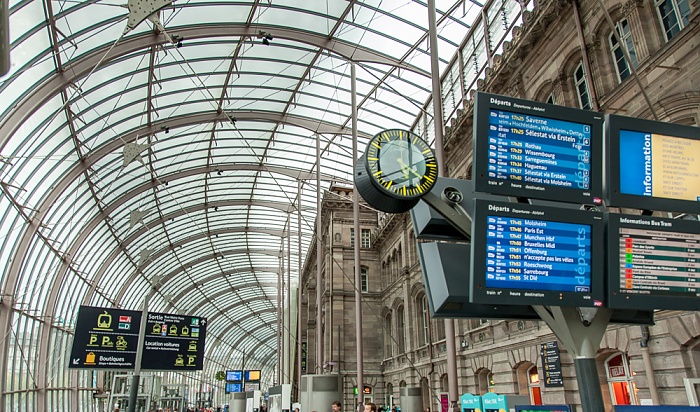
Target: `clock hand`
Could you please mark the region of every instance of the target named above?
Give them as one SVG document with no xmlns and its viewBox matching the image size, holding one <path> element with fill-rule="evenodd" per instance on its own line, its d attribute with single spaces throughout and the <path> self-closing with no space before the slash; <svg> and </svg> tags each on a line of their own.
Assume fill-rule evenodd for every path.
<svg viewBox="0 0 700 412">
<path fill-rule="evenodd" d="M 409 169 L 408 165 L 404 162 L 402 157 L 398 157 L 397 159 L 397 163 L 401 166 L 401 171 L 406 179 L 408 179 L 409 175 L 407 171 Z"/>
<path fill-rule="evenodd" d="M 417 177 L 417 178 L 422 179 L 423 176 L 418 173 L 410 166 L 404 162 L 402 158 L 398 158 L 397 161 L 400 165 L 402 167 L 402 171 L 403 171 L 406 178 L 408 178 L 408 174 L 406 171 L 410 172 L 411 173 Z"/>
</svg>

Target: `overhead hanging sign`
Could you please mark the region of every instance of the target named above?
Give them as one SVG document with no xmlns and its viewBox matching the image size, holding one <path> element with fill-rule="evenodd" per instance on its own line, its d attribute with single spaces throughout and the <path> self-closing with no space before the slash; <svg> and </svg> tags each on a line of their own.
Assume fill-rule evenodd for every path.
<svg viewBox="0 0 700 412">
<path fill-rule="evenodd" d="M 114 308 L 105 308 L 86 306 L 81 306 L 79 310 L 69 364 L 69 368 L 110 369 L 133 369 L 135 364 L 139 330 L 141 319 L 141 312 Z"/>
<path fill-rule="evenodd" d="M 207 322 L 205 318 L 164 313 L 148 313 L 142 363 L 141 368 L 147 370 L 175 370 L 179 371 L 202 370 L 206 329 Z"/>
</svg>

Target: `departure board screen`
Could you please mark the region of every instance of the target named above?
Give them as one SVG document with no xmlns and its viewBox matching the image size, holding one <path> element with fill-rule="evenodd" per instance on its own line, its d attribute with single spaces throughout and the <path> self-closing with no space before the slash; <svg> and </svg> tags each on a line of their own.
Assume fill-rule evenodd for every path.
<svg viewBox="0 0 700 412">
<path fill-rule="evenodd" d="M 696 166 L 700 160 L 700 128 L 617 116 L 606 116 L 606 129 L 609 137 L 608 162 L 611 206 L 640 208 L 640 203 L 648 210 L 662 210 L 695 213 L 700 209 L 700 169 Z"/>
<path fill-rule="evenodd" d="M 477 204 L 474 214 L 472 235 L 473 259 L 471 299 L 477 303 L 491 303 L 572 306 L 602 306 L 603 288 L 602 274 L 603 264 L 600 254 L 592 253 L 593 245 L 602 245 L 603 219 L 601 213 L 571 209 L 554 208 L 513 203 L 506 203 L 476 200 Z"/>
<path fill-rule="evenodd" d="M 521 197 L 537 198 L 579 203 L 602 203 L 602 169 L 601 165 L 602 131 L 602 114 L 500 96 L 479 93 L 476 100 L 474 136 L 475 150 L 476 190 L 486 192 Z"/>
<path fill-rule="evenodd" d="M 700 222 L 647 216 L 630 216 L 611 214 L 609 221 L 608 243 L 609 247 L 609 305 L 613 308 L 700 310 Z"/>
</svg>

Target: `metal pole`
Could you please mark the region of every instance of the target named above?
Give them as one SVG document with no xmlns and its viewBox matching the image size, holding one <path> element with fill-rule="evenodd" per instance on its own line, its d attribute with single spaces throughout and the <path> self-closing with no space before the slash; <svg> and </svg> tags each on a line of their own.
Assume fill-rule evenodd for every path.
<svg viewBox="0 0 700 412">
<path fill-rule="evenodd" d="M 435 0 L 428 0 L 429 28 L 431 68 L 432 86 L 433 115 L 433 120 L 435 132 L 435 147 L 436 159 L 438 166 L 438 176 L 443 176 L 445 165 L 444 158 L 443 117 L 438 54 L 437 32 L 436 25 L 436 13 Z M 459 407 L 457 376 L 455 334 L 454 319 L 445 319 L 446 348 L 447 358 L 448 393 L 451 409 Z"/>
<path fill-rule="evenodd" d="M 302 325 L 302 264 L 301 253 L 302 249 L 301 224 L 301 205 L 302 187 L 301 180 L 298 180 L 297 205 L 297 231 L 298 253 L 298 267 L 297 314 L 297 378 L 296 382 L 297 388 L 297 400 L 300 400 L 300 393 L 302 369 L 302 337 L 301 333 Z"/>
<path fill-rule="evenodd" d="M 287 355 L 285 358 L 285 379 L 283 383 L 291 383 L 291 367 L 292 353 L 291 346 L 292 348 L 291 333 L 291 280 L 291 211 L 288 215 L 287 251 L 287 274 L 286 293 L 287 297 L 286 302 L 286 331 L 285 335 L 287 340 Z"/>
<path fill-rule="evenodd" d="M 322 356 L 323 352 L 322 347 L 322 316 L 321 312 L 322 284 L 323 247 L 322 242 L 322 230 L 321 226 L 322 222 L 321 209 L 321 191 L 320 176 L 321 172 L 320 157 L 321 152 L 320 145 L 320 135 L 316 133 L 316 162 L 317 166 L 316 175 L 316 210 L 317 212 L 315 234 L 317 258 L 316 283 L 316 346 L 315 372 L 318 374 L 322 372 Z"/>
<path fill-rule="evenodd" d="M 602 11 L 605 18 L 611 28 L 612 33 L 619 45 L 631 74 L 635 80 L 655 120 L 660 120 L 647 93 L 645 88 L 638 75 L 636 68 L 633 66 L 632 61 L 626 46 L 621 40 L 614 23 L 606 7 L 601 0 L 597 0 L 597 2 Z"/>
<path fill-rule="evenodd" d="M 650 394 L 650 396 L 654 405 L 660 405 L 658 390 L 655 380 L 653 366 L 651 362 L 648 345 L 648 343 L 650 336 L 650 331 L 648 326 L 641 326 L 641 330 L 642 336 L 640 340 L 640 349 L 645 368 L 645 374 L 647 378 Z"/>
<path fill-rule="evenodd" d="M 595 90 L 595 86 L 593 82 L 593 77 L 591 71 L 589 59 L 586 47 L 580 15 L 577 0 L 572 1 L 572 5 L 574 12 L 574 16 L 582 57 L 587 81 L 590 85 L 589 89 L 589 93 L 591 97 L 591 107 L 594 112 L 599 110 L 597 95 Z"/>
<path fill-rule="evenodd" d="M 277 356 L 275 382 L 276 385 L 281 383 L 281 373 L 283 358 L 283 348 L 281 340 L 282 320 L 282 288 L 284 269 L 284 260 L 282 254 L 282 250 L 280 250 L 280 255 L 278 261 L 277 295 L 277 335 L 276 333 L 277 341 Z"/>
<path fill-rule="evenodd" d="M 356 338 L 357 376 L 358 399 L 362 398 L 364 385 L 363 366 L 363 348 L 362 333 L 363 327 L 362 316 L 361 277 L 360 254 L 361 241 L 360 222 L 359 201 L 360 195 L 355 184 L 354 184 L 353 197 L 354 245 L 353 243 L 354 255 L 355 293 L 355 316 Z M 351 63 L 351 96 L 352 118 L 352 154 L 353 162 L 357 162 L 358 156 L 357 127 L 357 104 L 356 81 L 356 68 L 355 63 Z"/>
<path fill-rule="evenodd" d="M 136 408 L 137 396 L 139 384 L 142 359 L 148 313 L 148 307 L 150 295 L 150 291 L 145 297 L 143 302 L 142 315 L 139 331 L 139 336 L 136 355 L 134 372 L 130 388 L 128 408 L 128 412 L 136 412 Z"/>
<path fill-rule="evenodd" d="M 9 17 L 8 0 L 0 0 L 0 76 L 6 75 L 10 68 L 10 45 L 9 41 L 10 37 L 9 32 Z"/>
</svg>

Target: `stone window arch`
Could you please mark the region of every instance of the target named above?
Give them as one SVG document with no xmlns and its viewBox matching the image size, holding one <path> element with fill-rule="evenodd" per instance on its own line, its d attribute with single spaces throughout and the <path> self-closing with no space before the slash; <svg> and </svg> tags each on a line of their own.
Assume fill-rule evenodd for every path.
<svg viewBox="0 0 700 412">
<path fill-rule="evenodd" d="M 387 359 L 393 357 L 393 340 L 391 335 L 392 331 L 392 314 L 390 310 L 384 317 L 384 326 L 383 330 L 384 340 L 384 348 L 385 346 L 384 354 L 384 358 Z"/>
<path fill-rule="evenodd" d="M 629 360 L 627 354 L 620 352 L 615 352 L 604 361 L 606 376 L 611 398 L 613 405 L 638 405 L 637 390 L 629 366 Z"/>
<path fill-rule="evenodd" d="M 495 384 L 494 375 L 490 369 L 486 368 L 481 368 L 476 371 L 475 375 L 477 386 L 477 392 L 479 395 L 483 395 L 489 392 L 495 392 Z"/>
<path fill-rule="evenodd" d="M 403 305 L 400 305 L 396 310 L 396 318 L 397 334 L 396 338 L 398 342 L 398 354 L 402 354 L 406 352 L 405 325 L 405 309 Z"/>
</svg>

